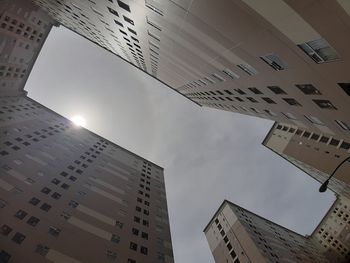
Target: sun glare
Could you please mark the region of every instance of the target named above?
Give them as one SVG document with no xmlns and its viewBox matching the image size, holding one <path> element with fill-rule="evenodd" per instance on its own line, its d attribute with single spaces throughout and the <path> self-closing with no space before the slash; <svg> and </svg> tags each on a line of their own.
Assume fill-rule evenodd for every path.
<svg viewBox="0 0 350 263">
<path fill-rule="evenodd" d="M 73 116 L 71 119 L 72 122 L 77 126 L 85 127 L 86 123 L 86 122 L 85 118 L 79 115 L 75 115 L 77 116 Z"/>
</svg>

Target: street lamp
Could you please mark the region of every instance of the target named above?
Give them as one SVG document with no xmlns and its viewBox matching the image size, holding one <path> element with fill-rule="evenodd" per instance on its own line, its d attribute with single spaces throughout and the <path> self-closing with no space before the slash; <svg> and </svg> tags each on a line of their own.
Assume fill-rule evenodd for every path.
<svg viewBox="0 0 350 263">
<path fill-rule="evenodd" d="M 319 193 L 320 191 L 321 193 L 326 191 L 328 186 L 328 184 L 330 180 L 334 175 L 339 168 L 347 161 L 350 160 L 350 156 L 349 156 L 338 165 L 328 178 L 320 187 L 319 189 Z"/>
</svg>

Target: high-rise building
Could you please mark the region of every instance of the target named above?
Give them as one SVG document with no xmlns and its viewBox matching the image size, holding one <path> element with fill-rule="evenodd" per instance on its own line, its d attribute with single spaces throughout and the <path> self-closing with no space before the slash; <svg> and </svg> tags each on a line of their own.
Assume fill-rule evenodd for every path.
<svg viewBox="0 0 350 263">
<path fill-rule="evenodd" d="M 315 242 L 313 238 L 301 235 L 288 229 L 274 223 L 251 212 L 237 205 L 225 200 L 214 215 L 204 230 L 208 243 L 216 263 L 253 263 L 257 262 L 262 263 L 284 263 L 291 262 L 326 263 L 326 262 L 339 263 L 336 261 L 329 261 L 320 251 L 320 246 L 318 242 Z"/>
<path fill-rule="evenodd" d="M 5 263 L 42 262 L 71 263 L 86 262 L 160 263 L 162 262 L 173 263 L 173 257 L 164 181 L 163 169 L 157 165 L 83 128 L 79 128 L 66 119 L 25 96 L 0 97 L 0 245 L 0 262 Z"/>
<path fill-rule="evenodd" d="M 295 125 L 324 133 L 337 134 L 346 138 L 350 129 L 349 105 L 350 83 L 348 71 L 350 38 L 348 33 L 350 22 L 350 7 L 347 0 L 328 0 L 306 1 L 276 0 L 263 1 L 251 0 L 192 1 L 148 0 L 144 1 L 114 0 L 94 1 L 32 0 L 49 13 L 56 21 L 115 54 L 179 92 L 199 105 L 256 116 Z"/>
<path fill-rule="evenodd" d="M 311 236 L 318 245 L 319 245 L 321 253 L 322 253 L 332 262 L 349 262 L 350 242 L 350 199 L 343 196 L 339 196 L 312 234 Z"/>
<path fill-rule="evenodd" d="M 313 132 L 307 129 L 299 128 L 293 125 L 279 123 L 275 123 L 263 141 L 263 145 L 270 149 L 308 174 L 321 183 L 325 182 L 330 175 L 335 169 L 339 165 L 350 156 L 350 139 L 337 136 L 333 134 L 329 134 L 317 132 Z M 335 174 L 330 180 L 329 184 L 329 188 L 337 194 L 346 196 L 350 199 L 350 180 L 349 176 L 350 166 L 350 162 L 344 162 L 339 168 Z"/>
<path fill-rule="evenodd" d="M 25 0 L 4 0 L 0 2 L 0 94 L 3 96 L 13 96 L 25 94 L 24 86 L 36 59 L 53 25 L 58 24 L 43 11 L 29 1 Z"/>
</svg>

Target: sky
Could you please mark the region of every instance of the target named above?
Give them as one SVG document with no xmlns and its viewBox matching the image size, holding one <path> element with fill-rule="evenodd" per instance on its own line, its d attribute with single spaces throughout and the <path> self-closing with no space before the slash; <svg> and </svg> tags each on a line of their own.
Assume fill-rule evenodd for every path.
<svg viewBox="0 0 350 263">
<path fill-rule="evenodd" d="M 226 199 L 266 218 L 302 234 L 310 234 L 336 199 L 331 191 L 322 194 L 318 193 L 319 183 L 262 145 L 262 141 L 272 125 L 271 121 L 230 112 L 200 107 L 136 68 L 87 40 L 63 27 L 59 27 L 52 30 L 38 58 L 25 88 L 28 92 L 28 96 L 68 118 L 79 114 L 86 119 L 88 129 L 141 156 L 163 167 L 164 171 L 175 262 L 180 263 L 213 263 L 214 261 L 204 235 L 203 230 L 224 199 Z"/>
</svg>

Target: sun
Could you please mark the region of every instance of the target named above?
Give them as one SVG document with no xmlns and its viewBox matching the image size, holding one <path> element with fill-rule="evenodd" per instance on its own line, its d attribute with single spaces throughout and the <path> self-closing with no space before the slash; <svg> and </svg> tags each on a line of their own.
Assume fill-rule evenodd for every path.
<svg viewBox="0 0 350 263">
<path fill-rule="evenodd" d="M 72 117 L 71 120 L 76 126 L 78 126 L 85 127 L 86 123 L 86 122 L 85 118 L 80 115 L 76 115 Z"/>
</svg>

